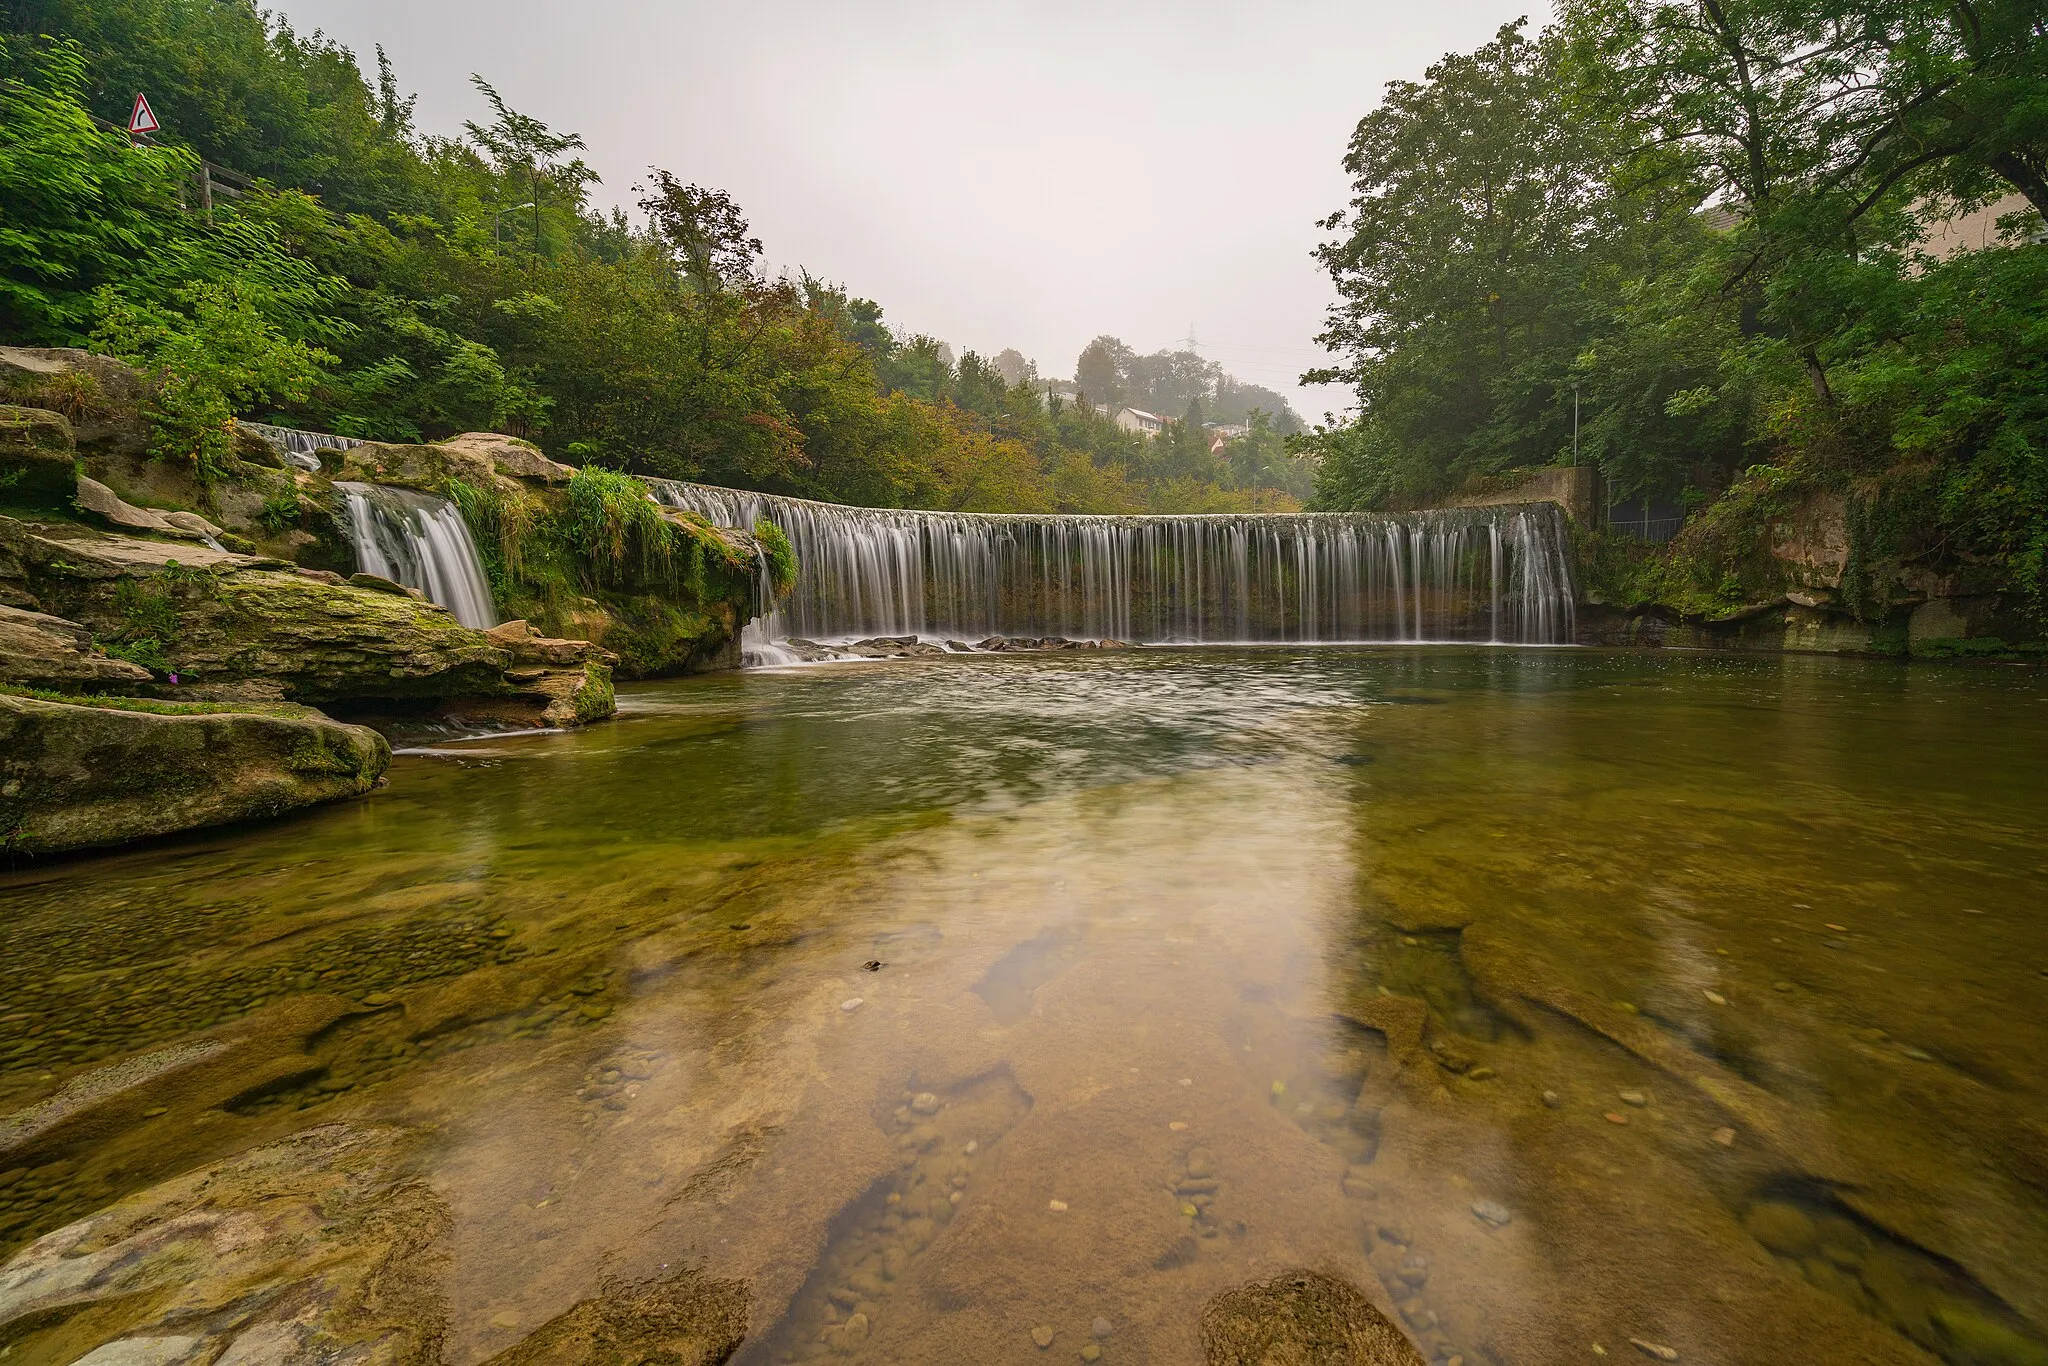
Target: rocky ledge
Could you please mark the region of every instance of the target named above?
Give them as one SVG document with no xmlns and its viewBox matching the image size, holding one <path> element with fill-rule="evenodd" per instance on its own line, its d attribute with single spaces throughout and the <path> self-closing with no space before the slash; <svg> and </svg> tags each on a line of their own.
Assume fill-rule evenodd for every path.
<svg viewBox="0 0 2048 1366">
<path fill-rule="evenodd" d="M 486 701 L 501 722 L 569 726 L 611 715 L 611 653 L 589 642 L 537 638 L 522 621 L 486 633 L 462 627 L 445 609 L 396 584 L 364 574 L 347 578 L 269 558 L 105 532 L 71 523 L 38 523 L 0 516 L 0 683 L 66 689 L 113 686 L 164 701 L 292 701 L 348 709 L 398 702 L 473 710 Z"/>
<path fill-rule="evenodd" d="M 40 854 L 98 847 L 194 828 L 278 815 L 299 807 L 365 793 L 377 785 L 391 759 L 383 736 L 365 727 L 340 724 L 312 709 L 288 705 L 233 707 L 103 698 L 69 701 L 0 692 L 0 843 L 10 853 Z"/>
</svg>

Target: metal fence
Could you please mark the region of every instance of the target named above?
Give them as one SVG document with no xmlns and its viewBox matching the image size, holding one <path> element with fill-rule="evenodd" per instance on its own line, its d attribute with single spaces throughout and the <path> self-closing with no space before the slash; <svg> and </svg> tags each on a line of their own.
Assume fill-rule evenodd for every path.
<svg viewBox="0 0 2048 1366">
<path fill-rule="evenodd" d="M 1654 544 L 1662 544 L 1674 538 L 1687 521 L 1683 516 L 1650 518 L 1618 515 L 1610 509 L 1609 526 L 1612 531 Z"/>
</svg>

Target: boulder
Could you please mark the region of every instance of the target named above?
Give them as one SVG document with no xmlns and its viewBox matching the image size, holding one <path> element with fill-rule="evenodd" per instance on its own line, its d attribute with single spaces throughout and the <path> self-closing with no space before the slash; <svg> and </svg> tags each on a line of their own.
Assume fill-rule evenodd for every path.
<svg viewBox="0 0 2048 1366">
<path fill-rule="evenodd" d="M 74 496 L 76 472 L 75 441 L 69 421 L 60 414 L 42 409 L 0 405 L 0 503 L 19 507 L 56 510 L 69 507 Z"/>
<path fill-rule="evenodd" d="M 1771 521 L 1770 552 L 1786 572 L 1789 580 L 1797 588 L 1831 590 L 1839 588 L 1850 557 L 1847 496 L 1831 490 L 1819 489 L 1808 491 L 1788 515 Z"/>
<path fill-rule="evenodd" d="M 79 509 L 91 519 L 119 530 L 134 531 L 196 541 L 218 540 L 220 529 L 194 513 L 178 511 L 164 513 L 131 505 L 99 481 L 82 475 L 76 477 L 76 502 Z"/>
<path fill-rule="evenodd" d="M 255 710 L 100 698 L 82 706 L 0 694 L 0 828 L 10 849 L 30 854 L 100 847 L 178 831 L 276 815 L 295 808 L 365 793 L 375 786 L 391 760 L 389 746 L 374 730 L 337 723 L 308 708 L 281 706 Z"/>
<path fill-rule="evenodd" d="M 96 454 L 122 452 L 138 456 L 147 452 L 149 429 L 139 410 L 151 387 L 144 374 L 123 362 L 77 349 L 0 347 L 0 400 L 58 412 L 71 422 L 78 452 L 89 460 Z"/>
<path fill-rule="evenodd" d="M 573 468 L 549 460 L 538 448 L 523 440 L 489 433 L 468 433 L 440 443 L 410 444 L 364 443 L 341 453 L 331 472 L 336 480 L 377 483 L 441 493 L 452 478 L 477 487 L 498 487 L 511 493 L 525 486 L 565 485 L 575 472 Z"/>
<path fill-rule="evenodd" d="M 437 444 L 452 455 L 473 456 L 489 461 L 499 474 L 526 482 L 543 485 L 564 485 L 574 476 L 575 468 L 550 460 L 534 443 L 494 433 L 470 432 L 454 437 Z"/>
<path fill-rule="evenodd" d="M 1218 1295 L 1205 1306 L 1200 1317 L 1200 1335 L 1208 1366 L 1427 1366 L 1422 1355 L 1358 1288 L 1338 1278 L 1313 1271 L 1295 1270 Z"/>
<path fill-rule="evenodd" d="M 17 686 L 60 689 L 87 688 L 151 683 L 152 676 L 147 669 L 124 660 L 109 658 L 95 646 L 90 630 L 74 622 L 35 612 L 0 605 L 0 682 Z"/>
</svg>

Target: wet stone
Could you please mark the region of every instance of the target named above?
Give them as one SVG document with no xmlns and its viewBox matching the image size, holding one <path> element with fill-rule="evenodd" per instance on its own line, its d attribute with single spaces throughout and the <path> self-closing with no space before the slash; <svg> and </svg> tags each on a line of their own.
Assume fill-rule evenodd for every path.
<svg viewBox="0 0 2048 1366">
<path fill-rule="evenodd" d="M 1052 1326 L 1041 1324 L 1033 1328 L 1030 1335 L 1032 1340 L 1037 1347 L 1042 1350 L 1049 1348 L 1055 1339 L 1056 1331 Z"/>
<path fill-rule="evenodd" d="M 1498 1202 L 1487 1200 L 1481 1200 L 1473 1203 L 1470 1208 L 1474 1216 L 1484 1223 L 1496 1227 L 1501 1227 L 1511 1222 L 1512 1216 L 1509 1210 Z"/>
<path fill-rule="evenodd" d="M 1098 1316 L 1093 1321 L 1090 1328 L 1091 1335 L 1098 1340 L 1105 1340 L 1113 1334 L 1113 1325 L 1106 1317 Z"/>
<path fill-rule="evenodd" d="M 924 1092 L 915 1095 L 910 1102 L 910 1108 L 913 1113 L 930 1116 L 940 1109 L 940 1101 L 936 1093 Z"/>
</svg>

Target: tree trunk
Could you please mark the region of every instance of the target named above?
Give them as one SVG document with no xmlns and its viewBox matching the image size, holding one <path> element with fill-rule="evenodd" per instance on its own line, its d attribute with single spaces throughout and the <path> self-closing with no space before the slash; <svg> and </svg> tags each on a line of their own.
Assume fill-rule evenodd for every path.
<svg viewBox="0 0 2048 1366">
<path fill-rule="evenodd" d="M 2031 166 L 2017 153 L 2006 152 L 1995 155 L 1988 159 L 1989 168 L 2010 183 L 2031 202 L 2036 211 L 2048 220 L 2048 176 L 2036 167 Z"/>
</svg>

